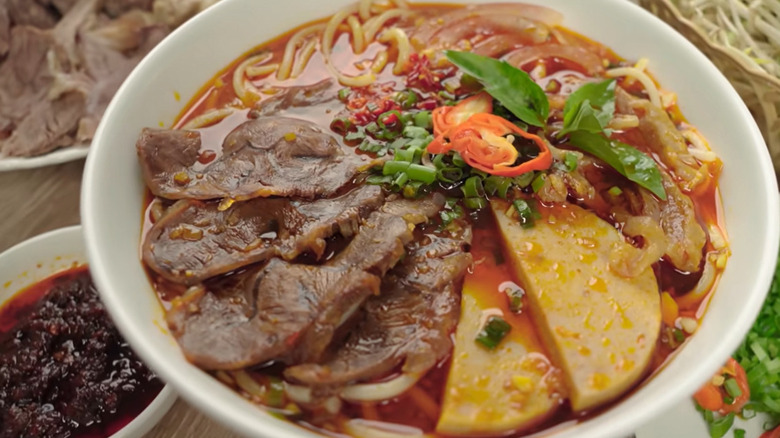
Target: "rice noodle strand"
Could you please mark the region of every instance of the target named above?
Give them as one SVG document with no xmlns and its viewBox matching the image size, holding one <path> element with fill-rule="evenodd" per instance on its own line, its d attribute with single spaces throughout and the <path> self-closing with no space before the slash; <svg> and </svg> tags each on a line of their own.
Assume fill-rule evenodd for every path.
<svg viewBox="0 0 780 438">
<path fill-rule="evenodd" d="M 214 124 L 222 120 L 236 112 L 236 109 L 232 108 L 223 108 L 219 109 L 215 109 L 202 114 L 192 119 L 180 128 L 186 130 L 201 128 Z"/>
<path fill-rule="evenodd" d="M 411 54 L 411 45 L 408 37 L 405 32 L 401 29 L 394 27 L 383 32 L 378 41 L 386 43 L 393 42 L 394 40 L 398 52 L 397 59 L 393 71 L 394 75 L 399 75 L 403 73 L 409 62 Z"/>
<path fill-rule="evenodd" d="M 321 49 L 326 66 L 331 74 L 336 77 L 341 84 L 349 86 L 358 87 L 366 86 L 372 83 L 376 77 L 373 71 L 359 76 L 347 76 L 336 69 L 333 65 L 331 57 L 331 53 L 336 31 L 339 25 L 346 20 L 348 16 L 357 12 L 358 6 L 352 6 L 343 9 L 334 15 L 327 24 L 323 33 Z"/>
<path fill-rule="evenodd" d="M 350 28 L 353 44 L 353 49 L 354 53 L 358 54 L 362 53 L 365 49 L 365 44 L 363 27 L 357 17 L 353 15 L 351 15 L 347 18 L 347 22 Z"/>
<path fill-rule="evenodd" d="M 623 76 L 632 77 L 641 83 L 647 93 L 652 104 L 659 108 L 663 109 L 663 107 L 658 89 L 653 81 L 645 72 L 633 67 L 623 67 L 621 68 L 616 68 L 605 71 L 606 76 L 613 78 Z"/>
<path fill-rule="evenodd" d="M 290 74 L 291 78 L 297 78 L 302 73 L 316 49 L 317 45 L 317 39 L 310 39 L 304 46 L 300 51 L 299 55 L 296 59 L 295 63 Z"/>
<path fill-rule="evenodd" d="M 291 37 L 286 46 L 280 66 L 277 72 L 277 80 L 284 80 L 289 78 L 292 70 L 292 65 L 295 57 L 295 53 L 304 38 L 314 33 L 320 32 L 324 29 L 326 25 L 321 23 L 304 28 Z"/>
<path fill-rule="evenodd" d="M 260 91 L 245 78 L 247 68 L 252 65 L 264 62 L 270 59 L 273 55 L 269 52 L 258 55 L 252 56 L 243 61 L 235 70 L 233 76 L 233 87 L 237 97 L 246 104 L 251 104 L 250 93 L 255 96 L 260 96 Z"/>
</svg>

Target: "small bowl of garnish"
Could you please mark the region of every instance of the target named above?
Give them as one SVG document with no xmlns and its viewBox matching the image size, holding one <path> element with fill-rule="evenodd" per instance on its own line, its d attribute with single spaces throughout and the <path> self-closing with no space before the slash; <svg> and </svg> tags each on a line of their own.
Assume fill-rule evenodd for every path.
<svg viewBox="0 0 780 438">
<path fill-rule="evenodd" d="M 0 254 L 0 426 L 5 436 L 41 437 L 68 436 L 75 438 L 139 438 L 152 428 L 171 407 L 176 398 L 175 392 L 141 362 L 114 326 L 92 282 L 83 248 L 81 227 L 77 226 L 52 231 L 25 241 Z"/>
</svg>

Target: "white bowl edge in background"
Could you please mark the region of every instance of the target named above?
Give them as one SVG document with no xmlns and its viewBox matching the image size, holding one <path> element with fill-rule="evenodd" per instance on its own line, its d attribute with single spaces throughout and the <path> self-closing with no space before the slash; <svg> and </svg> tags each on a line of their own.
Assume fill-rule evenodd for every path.
<svg viewBox="0 0 780 438">
<path fill-rule="evenodd" d="M 313 2 L 296 0 L 259 4 L 253 0 L 224 0 L 175 31 L 143 60 L 118 92 L 106 112 L 87 159 L 82 194 L 82 217 L 93 276 L 117 325 L 141 357 L 192 404 L 239 433 L 271 437 L 312 436 L 316 435 L 266 414 L 184 359 L 173 338 L 157 329 L 164 315 L 138 258 L 140 219 L 144 189 L 133 145 L 142 126 L 170 125 L 187 100 L 219 71 L 244 52 L 304 22 L 331 14 L 350 1 Z M 724 202 L 725 225 L 730 236 L 732 256 L 700 330 L 662 371 L 608 411 L 572 427 L 559 427 L 552 436 L 585 438 L 624 435 L 695 391 L 735 349 L 760 309 L 771 279 L 780 239 L 780 203 L 771 162 L 759 131 L 746 108 L 728 82 L 696 48 L 659 19 L 625 0 L 592 0 L 584 3 L 566 0 L 532 0 L 564 12 L 564 25 L 612 48 L 617 54 L 629 58 L 649 57 L 649 69 L 664 87 L 677 93 L 683 114 L 704 133 L 725 163 L 720 185 Z M 728 328 L 718 323 L 733 318 Z M 180 101 L 173 98 L 175 92 L 185 97 Z"/>
<path fill-rule="evenodd" d="M 8 249 L 0 254 L 0 306 L 24 289 L 60 272 L 87 264 L 87 258 L 85 253 L 81 226 L 71 226 L 50 231 L 28 239 Z M 144 410 L 120 430 L 113 434 L 108 438 L 140 438 L 160 421 L 176 400 L 177 396 L 171 385 L 165 385 L 160 392 Z"/>
</svg>

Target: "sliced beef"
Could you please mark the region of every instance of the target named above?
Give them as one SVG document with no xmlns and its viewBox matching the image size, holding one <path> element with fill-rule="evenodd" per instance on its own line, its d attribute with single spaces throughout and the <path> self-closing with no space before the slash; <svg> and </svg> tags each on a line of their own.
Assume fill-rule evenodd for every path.
<svg viewBox="0 0 780 438">
<path fill-rule="evenodd" d="M 472 261 L 471 255 L 466 252 L 466 247 L 470 242 L 470 229 L 465 229 L 463 235 L 456 237 L 427 236 L 415 244 L 403 262 L 392 270 L 383 280 L 380 295 L 369 299 L 364 306 L 362 319 L 344 343 L 330 359 L 321 364 L 311 363 L 289 367 L 285 371 L 285 378 L 307 386 L 333 389 L 353 382 L 370 380 L 384 376 L 403 363 L 403 372 L 420 375 L 432 367 L 449 353 L 452 347 L 451 334 L 454 330 L 459 316 L 460 288 L 461 281 Z"/>
<path fill-rule="evenodd" d="M 217 0 L 154 0 L 153 5 L 154 14 L 157 20 L 171 27 L 177 27 L 185 21 L 196 14 L 219 1 Z"/>
<path fill-rule="evenodd" d="M 172 134 L 165 130 L 144 129 L 138 141 L 137 148 L 147 186 L 155 195 L 170 199 L 210 199 L 227 197 L 236 200 L 245 200 L 260 196 L 293 196 L 307 198 L 332 195 L 353 179 L 360 170 L 370 165 L 370 159 L 357 154 L 331 134 L 313 123 L 298 119 L 283 117 L 264 117 L 245 122 L 230 133 L 223 142 L 221 156 L 203 169 L 196 168 L 197 156 L 191 153 L 192 141 L 188 136 L 201 135 L 196 132 L 188 134 Z M 171 155 L 188 154 L 172 160 Z M 185 137 L 187 141 L 176 141 Z M 211 149 L 221 149 L 215 145 Z"/>
<path fill-rule="evenodd" d="M 9 17 L 7 8 L 0 5 L 0 61 L 7 54 L 10 47 L 11 29 L 10 17 Z"/>
<path fill-rule="evenodd" d="M 266 116 L 278 115 L 296 108 L 306 108 L 310 106 L 322 104 L 329 101 L 338 102 L 337 97 L 338 82 L 332 79 L 326 79 L 311 85 L 303 86 L 295 86 L 284 88 L 272 96 L 261 101 L 257 105 L 250 113 L 250 117 L 256 118 Z M 334 111 L 338 106 L 334 105 Z"/>
<path fill-rule="evenodd" d="M 10 156 L 18 156 L 37 155 L 64 146 L 73 144 L 73 138 L 70 134 L 74 131 L 75 127 L 84 111 L 86 98 L 83 93 L 73 92 L 55 100 L 51 103 L 44 101 L 38 103 L 31 109 L 36 117 L 26 117 L 20 123 L 9 138 L 3 141 L 3 154 Z"/>
<path fill-rule="evenodd" d="M 112 17 L 117 17 L 125 13 L 134 9 L 146 10 L 150 10 L 152 6 L 153 0 L 104 0 L 103 8 L 108 15 Z"/>
<path fill-rule="evenodd" d="M 311 201 L 291 200 L 287 198 L 258 198 L 233 204 L 229 209 L 220 209 L 219 204 L 193 200 L 180 200 L 150 229 L 143 246 L 143 258 L 147 265 L 165 278 L 178 283 L 193 284 L 214 276 L 277 256 L 290 260 L 307 251 L 312 251 L 319 258 L 325 249 L 325 239 L 337 233 L 347 237 L 354 235 L 360 221 L 382 205 L 384 197 L 379 186 L 363 186 L 341 197 Z"/>
<path fill-rule="evenodd" d="M 53 27 L 57 22 L 57 16 L 47 8 L 37 3 L 33 0 L 4 0 L 5 6 L 0 6 L 7 8 L 10 19 L 14 26 L 30 26 L 41 29 L 47 29 Z"/>
<path fill-rule="evenodd" d="M 274 258 L 264 266 L 242 275 L 253 277 L 245 283 L 249 288 L 241 291 L 196 289 L 175 302 L 168 314 L 169 325 L 188 359 L 200 367 L 207 369 L 238 369 L 272 360 L 279 360 L 290 364 L 320 361 L 338 328 L 347 322 L 369 296 L 378 294 L 382 276 L 404 256 L 404 248 L 413 238 L 413 226 L 400 217 L 383 211 L 376 211 L 369 216 L 356 236 L 343 251 L 323 265 L 294 264 Z M 245 296 L 245 301 L 235 297 Z"/>
</svg>

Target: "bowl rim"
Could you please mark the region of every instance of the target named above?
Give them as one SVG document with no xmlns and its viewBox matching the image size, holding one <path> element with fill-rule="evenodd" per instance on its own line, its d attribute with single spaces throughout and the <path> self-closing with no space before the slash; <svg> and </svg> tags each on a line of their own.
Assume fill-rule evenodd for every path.
<svg viewBox="0 0 780 438">
<path fill-rule="evenodd" d="M 6 266 L 5 260 L 16 260 L 14 267 L 6 269 L 16 271 L 17 267 L 22 266 L 28 271 L 33 269 L 40 264 L 43 271 L 49 271 L 42 277 L 15 287 L 6 299 L 0 301 L 0 307 L 7 301 L 13 299 L 23 290 L 45 279 L 74 267 L 71 261 L 65 261 L 57 267 L 43 264 L 64 254 L 54 249 L 60 241 L 76 247 L 69 248 L 68 256 L 72 255 L 75 262 L 80 266 L 89 266 L 86 260 L 86 253 L 83 243 L 82 225 L 74 225 L 48 231 L 29 238 L 10 247 L 0 254 L 0 266 Z M 177 399 L 177 395 L 172 386 L 165 383 L 161 390 L 143 410 L 124 426 L 106 438 L 141 438 L 159 422 L 172 406 Z M 4 283 L 5 278 L 0 278 L 0 284 Z"/>
<path fill-rule="evenodd" d="M 104 263 L 105 248 L 99 238 L 100 208 L 95 186 L 102 182 L 96 177 L 104 151 L 110 149 L 104 137 L 108 125 L 115 116 L 117 102 L 125 96 L 142 71 L 152 68 L 168 42 L 183 38 L 209 22 L 210 17 L 244 0 L 224 0 L 195 17 L 172 33 L 139 64 L 122 86 L 110 104 L 93 140 L 93 149 L 88 157 L 84 172 L 81 212 L 89 258 L 94 261 L 94 276 L 106 298 L 107 305 L 122 333 L 132 333 L 135 324 L 129 316 L 123 314 L 120 302 L 110 293 L 113 273 Z M 763 159 L 758 163 L 756 171 L 767 184 L 766 200 L 762 198 L 772 221 L 767 226 L 764 245 L 759 248 L 763 260 L 776 260 L 780 243 L 780 198 L 768 153 L 755 121 L 731 85 L 706 56 L 670 26 L 636 4 L 622 0 L 603 0 L 625 16 L 633 16 L 653 25 L 653 33 L 668 34 L 692 59 L 689 63 L 701 65 L 724 90 L 729 100 L 743 116 L 739 122 L 751 136 L 750 142 L 764 147 L 759 153 Z M 273 436 L 282 436 L 290 422 L 275 418 L 258 409 L 257 417 L 263 417 L 264 421 L 258 422 L 219 404 L 210 403 L 209 393 L 177 379 L 176 373 L 168 364 L 169 360 L 151 349 L 149 344 L 140 344 L 139 354 L 179 390 L 183 397 L 210 416 L 230 428 L 246 435 L 261 432 Z M 617 435 L 629 433 L 670 405 L 694 392 L 719 367 L 715 362 L 698 366 L 698 374 L 691 374 L 689 379 L 680 381 L 678 386 L 669 388 L 666 401 L 656 397 L 641 409 L 632 409 L 631 414 L 620 417 L 609 416 L 609 412 L 619 405 L 626 405 L 629 400 L 623 400 L 596 417 L 608 416 L 609 421 L 596 425 L 591 419 L 578 424 L 575 432 L 592 436 Z M 740 315 L 747 318 L 738 322 L 739 336 L 732 336 L 713 346 L 710 352 L 711 356 L 726 357 L 734 351 L 752 324 L 760 309 L 770 284 L 776 263 L 761 263 L 751 287 L 756 290 L 742 306 Z M 303 429 L 298 429 L 300 435 L 319 436 Z M 463 0 L 451 1 L 433 0 L 438 3 L 465 3 Z M 553 433 L 559 430 L 554 427 L 540 433 Z M 575 436 L 564 430 L 561 436 Z M 540 0 L 525 1 L 540 4 Z M 604 45 L 610 46 L 610 41 L 604 41 Z"/>
</svg>

